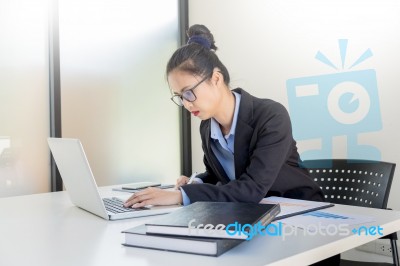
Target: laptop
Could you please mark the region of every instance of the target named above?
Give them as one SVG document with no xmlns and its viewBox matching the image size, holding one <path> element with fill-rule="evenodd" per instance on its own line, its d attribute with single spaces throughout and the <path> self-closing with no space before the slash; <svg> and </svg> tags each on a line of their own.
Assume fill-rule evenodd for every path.
<svg viewBox="0 0 400 266">
<path fill-rule="evenodd" d="M 125 208 L 122 200 L 116 197 L 110 198 L 101 198 L 99 191 L 89 164 L 82 145 L 79 139 L 55 138 L 48 138 L 48 143 L 53 156 L 60 173 L 66 189 L 73 204 L 89 212 L 108 220 L 115 220 L 169 213 L 182 207 L 180 205 L 160 206 L 148 206 L 136 209 L 130 208 Z"/>
</svg>

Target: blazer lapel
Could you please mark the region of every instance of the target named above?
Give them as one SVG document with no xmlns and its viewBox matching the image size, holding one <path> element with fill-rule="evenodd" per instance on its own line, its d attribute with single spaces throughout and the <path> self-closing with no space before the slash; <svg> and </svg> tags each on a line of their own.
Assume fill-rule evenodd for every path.
<svg viewBox="0 0 400 266">
<path fill-rule="evenodd" d="M 249 151 L 250 143 L 253 133 L 254 129 L 249 124 L 253 119 L 253 101 L 251 97 L 248 93 L 241 89 L 235 89 L 234 91 L 241 94 L 241 99 L 235 134 L 234 151 L 235 175 L 237 179 L 244 172 L 247 165 L 247 161 L 249 157 Z"/>
<path fill-rule="evenodd" d="M 205 128 L 205 139 L 204 139 L 207 152 L 206 155 L 208 161 L 213 170 L 223 184 L 227 184 L 230 180 L 226 174 L 222 166 L 214 154 L 211 147 L 211 140 L 212 142 L 210 135 L 211 135 L 210 124 L 211 124 L 209 119 L 206 123 Z"/>
</svg>

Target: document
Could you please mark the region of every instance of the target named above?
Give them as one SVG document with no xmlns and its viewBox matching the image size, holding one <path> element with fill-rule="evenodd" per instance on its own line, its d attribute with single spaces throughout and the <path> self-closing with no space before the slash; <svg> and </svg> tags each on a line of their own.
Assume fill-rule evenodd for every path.
<svg viewBox="0 0 400 266">
<path fill-rule="evenodd" d="M 314 201 L 302 200 L 279 197 L 271 196 L 273 197 L 267 197 L 260 201 L 261 204 L 280 204 L 281 212 L 275 217 L 274 221 L 293 216 L 298 215 L 309 212 L 322 209 L 327 208 L 334 206 L 334 204 L 327 202 L 318 202 Z"/>
<path fill-rule="evenodd" d="M 377 219 L 371 216 L 358 215 L 346 213 L 341 213 L 336 211 L 330 210 L 324 210 L 322 211 L 315 211 L 291 217 L 281 220 L 284 224 L 304 229 L 308 231 L 312 231 L 330 228 L 340 228 L 345 226 L 352 227 L 356 225 L 373 222 Z"/>
</svg>

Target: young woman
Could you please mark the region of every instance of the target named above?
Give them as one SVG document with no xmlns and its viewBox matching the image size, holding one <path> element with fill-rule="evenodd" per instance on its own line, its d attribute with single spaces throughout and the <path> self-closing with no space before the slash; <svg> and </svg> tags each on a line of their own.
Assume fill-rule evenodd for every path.
<svg viewBox="0 0 400 266">
<path fill-rule="evenodd" d="M 169 191 L 156 188 L 150 188 L 136 193 L 126 201 L 125 206 L 140 207 L 147 205 L 189 204 L 198 201 L 207 201 L 258 202 L 266 196 L 279 196 L 300 199 L 323 201 L 323 195 L 317 184 L 310 178 L 305 170 L 299 167 L 300 158 L 293 138 L 290 119 L 286 110 L 281 104 L 269 99 L 258 99 L 240 88 L 231 90 L 229 86 L 230 79 L 228 71 L 215 54 L 216 48 L 213 36 L 204 25 L 194 25 L 187 31 L 189 39 L 188 44 L 178 49 L 172 56 L 168 63 L 166 71 L 168 82 L 173 95 L 172 99 L 178 106 L 183 106 L 196 117 L 202 120 L 200 128 L 206 171 L 195 178 L 195 182 L 188 184 L 189 178 L 182 175 L 177 182 L 177 190 Z"/>
</svg>

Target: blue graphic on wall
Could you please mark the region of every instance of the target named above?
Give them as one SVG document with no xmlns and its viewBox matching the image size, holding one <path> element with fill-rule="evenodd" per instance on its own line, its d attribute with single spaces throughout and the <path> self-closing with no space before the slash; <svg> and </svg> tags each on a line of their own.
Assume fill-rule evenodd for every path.
<svg viewBox="0 0 400 266">
<path fill-rule="evenodd" d="M 290 114 L 292 120 L 294 137 L 297 141 L 318 139 L 321 144 L 321 148 L 317 150 L 308 150 L 301 154 L 302 159 L 332 158 L 333 144 L 332 139 L 336 136 L 347 136 L 347 158 L 358 159 L 380 160 L 382 154 L 376 147 L 369 145 L 361 145 L 358 141 L 358 134 L 382 130 L 382 125 L 377 84 L 376 73 L 372 68 L 367 70 L 351 71 L 323 75 L 295 78 L 287 80 L 287 88 Z M 339 39 L 339 45 L 341 60 L 341 70 L 345 69 L 348 39 Z M 372 51 L 368 48 L 358 59 L 346 69 L 350 70 L 372 56 Z M 335 69 L 340 70 L 324 54 L 318 51 L 315 58 L 321 62 Z"/>
</svg>

